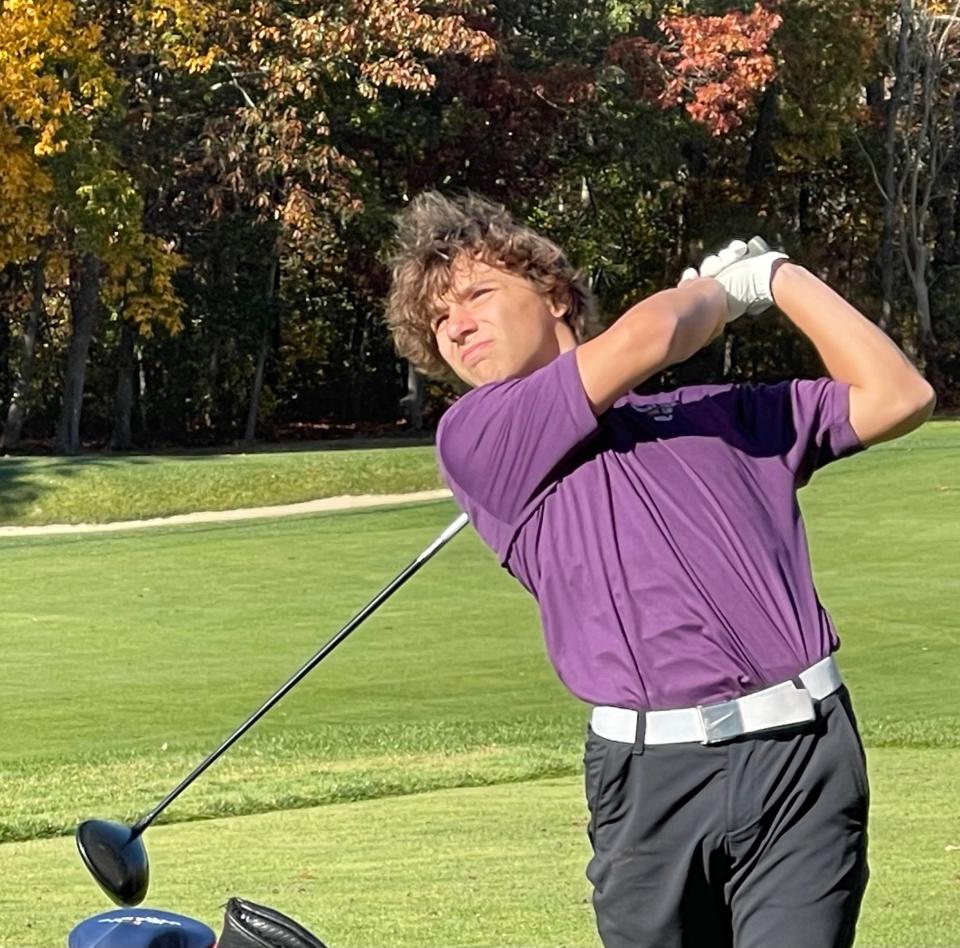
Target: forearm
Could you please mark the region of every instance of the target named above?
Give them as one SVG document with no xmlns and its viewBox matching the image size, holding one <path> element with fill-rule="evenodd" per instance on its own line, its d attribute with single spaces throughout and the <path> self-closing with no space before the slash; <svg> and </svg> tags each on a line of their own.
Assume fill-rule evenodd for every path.
<svg viewBox="0 0 960 948">
<path fill-rule="evenodd" d="M 595 412 L 601 414 L 618 398 L 646 379 L 670 365 L 684 361 L 721 333 L 727 316 L 727 296 L 720 284 L 711 279 L 695 279 L 678 287 L 654 294 L 629 309 L 606 331 L 580 346 L 577 351 L 578 366 L 585 391 Z"/>
<path fill-rule="evenodd" d="M 727 294 L 723 287 L 715 280 L 708 277 L 689 281 L 674 289 L 658 294 L 680 301 L 669 306 L 673 317 L 672 330 L 664 363 L 661 368 L 684 362 L 698 351 L 721 335 L 728 318 Z"/>
<path fill-rule="evenodd" d="M 774 300 L 786 317 L 811 340 L 831 377 L 851 385 L 851 423 L 863 442 L 870 443 L 898 436 L 922 423 L 932 411 L 934 401 L 932 389 L 892 340 L 881 330 L 818 278 L 799 266 L 786 262 L 777 267 L 771 285 Z"/>
</svg>

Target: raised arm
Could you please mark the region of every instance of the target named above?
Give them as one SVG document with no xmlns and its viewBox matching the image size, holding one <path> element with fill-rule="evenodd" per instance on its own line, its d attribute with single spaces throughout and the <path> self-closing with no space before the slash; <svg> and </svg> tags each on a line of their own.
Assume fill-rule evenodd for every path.
<svg viewBox="0 0 960 948">
<path fill-rule="evenodd" d="M 631 389 L 667 366 L 682 362 L 719 335 L 729 317 L 726 292 L 715 279 L 692 279 L 676 288 L 657 293 L 632 307 L 604 332 L 578 347 L 576 357 L 582 384 L 595 415 L 600 415 Z"/>
<path fill-rule="evenodd" d="M 774 301 L 787 318 L 811 340 L 831 377 L 850 385 L 850 424 L 861 441 L 868 445 L 898 437 L 916 428 L 929 418 L 935 405 L 934 390 L 888 336 L 821 280 L 803 268 L 788 261 L 779 261 L 774 267 L 771 290 Z"/>
</svg>

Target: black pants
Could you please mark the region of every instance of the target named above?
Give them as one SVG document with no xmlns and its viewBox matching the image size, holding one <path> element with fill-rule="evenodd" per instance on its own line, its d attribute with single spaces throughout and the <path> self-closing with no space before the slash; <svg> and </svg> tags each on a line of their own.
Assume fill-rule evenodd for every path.
<svg viewBox="0 0 960 948">
<path fill-rule="evenodd" d="M 592 883 L 599 933 L 606 948 L 849 948 L 869 872 L 866 861 L 868 788 L 863 752 L 847 692 L 843 689 L 818 704 L 818 719 L 806 725 L 709 746 L 694 744 L 650 746 L 637 753 L 632 745 L 588 735 L 585 758 L 586 791 L 591 818 L 588 831 L 594 852 L 586 873 Z"/>
</svg>

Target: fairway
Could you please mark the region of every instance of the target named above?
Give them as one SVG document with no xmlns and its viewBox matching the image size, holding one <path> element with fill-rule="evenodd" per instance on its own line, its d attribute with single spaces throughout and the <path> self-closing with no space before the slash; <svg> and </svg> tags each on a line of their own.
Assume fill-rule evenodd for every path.
<svg viewBox="0 0 960 948">
<path fill-rule="evenodd" d="M 154 828 L 147 837 L 156 876 L 148 903 L 197 914 L 216 927 L 219 904 L 231 893 L 269 902 L 299 917 L 333 945 L 596 945 L 582 870 L 584 848 L 578 779 L 584 711 L 555 681 L 544 657 L 534 605 L 467 530 L 165 814 L 175 826 Z M 0 722 L 0 947 L 35 948 L 61 943 L 76 918 L 107 908 L 63 835 L 86 816 L 132 820 L 147 810 L 439 532 L 456 515 L 452 504 L 441 502 L 395 509 L 110 535 L 0 540 L 4 569 Z M 960 560 L 960 425 L 938 424 L 822 471 L 803 493 L 819 592 L 844 638 L 839 660 L 851 685 L 875 769 L 874 876 L 859 946 L 959 946 L 960 849 L 955 787 L 960 780 L 960 711 L 956 565 Z"/>
</svg>

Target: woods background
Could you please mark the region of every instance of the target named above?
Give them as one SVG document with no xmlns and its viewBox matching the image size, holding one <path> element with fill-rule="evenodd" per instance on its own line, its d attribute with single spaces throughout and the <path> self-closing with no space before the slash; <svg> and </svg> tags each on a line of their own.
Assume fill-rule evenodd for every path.
<svg viewBox="0 0 960 948">
<path fill-rule="evenodd" d="M 683 267 L 725 239 L 760 232 L 838 288 L 898 340 L 937 388 L 941 411 L 960 408 L 960 28 L 956 4 L 867 0 L 784 0 L 762 4 L 624 2 L 620 0 L 164 0 L 3 0 L 0 23 L 0 448 L 74 453 L 88 447 L 140 448 L 408 430 L 432 425 L 451 391 L 418 378 L 395 355 L 381 323 L 391 216 L 420 189 L 474 190 L 499 200 L 563 245 L 588 276 L 607 322 L 642 295 L 676 282 Z M 804 340 L 781 320 L 739 321 L 722 341 L 656 382 L 767 380 L 822 371 Z"/>
</svg>

